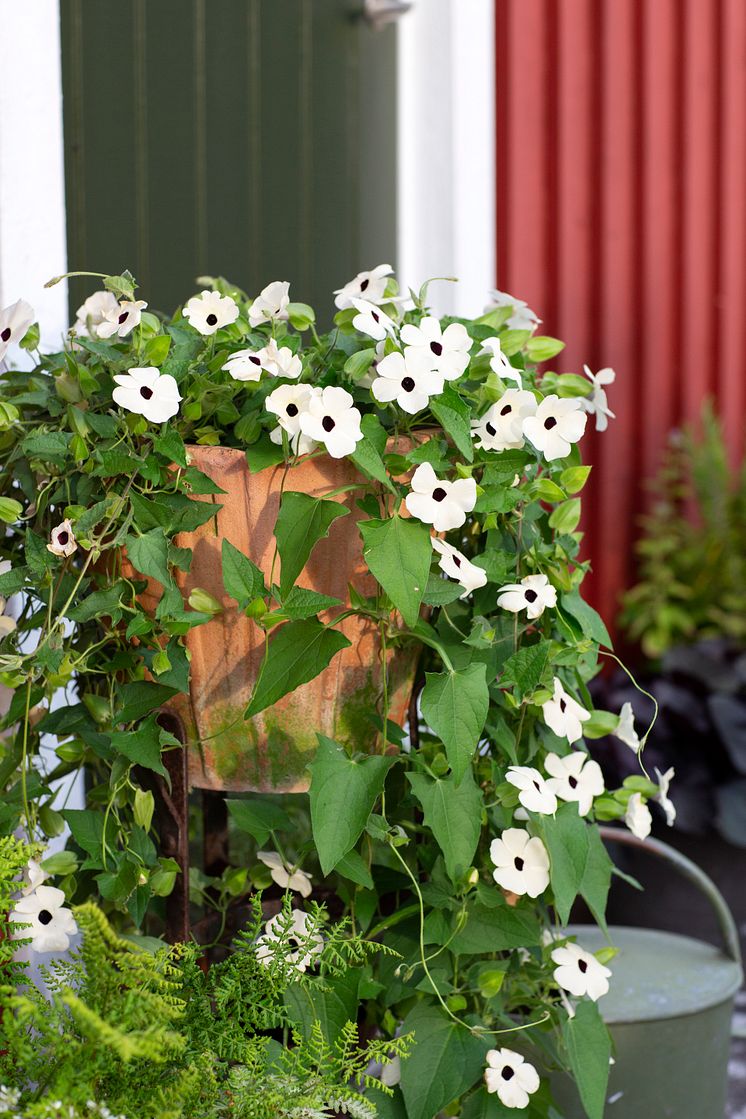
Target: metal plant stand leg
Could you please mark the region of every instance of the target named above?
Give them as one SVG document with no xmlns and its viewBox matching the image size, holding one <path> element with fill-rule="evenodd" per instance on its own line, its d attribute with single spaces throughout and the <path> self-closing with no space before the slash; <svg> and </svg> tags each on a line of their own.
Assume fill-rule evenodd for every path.
<svg viewBox="0 0 746 1119">
<path fill-rule="evenodd" d="M 160 778 L 156 809 L 160 834 L 160 846 L 162 855 L 176 860 L 180 868 L 172 893 L 166 898 L 166 939 L 171 943 L 188 940 L 190 933 L 189 900 L 189 791 L 186 747 L 182 747 L 164 752 L 163 761 L 171 780 L 170 792 L 166 781 Z M 170 724 L 176 720 L 169 718 L 169 730 L 174 729 Z M 182 742 L 184 736 L 175 731 Z"/>
</svg>

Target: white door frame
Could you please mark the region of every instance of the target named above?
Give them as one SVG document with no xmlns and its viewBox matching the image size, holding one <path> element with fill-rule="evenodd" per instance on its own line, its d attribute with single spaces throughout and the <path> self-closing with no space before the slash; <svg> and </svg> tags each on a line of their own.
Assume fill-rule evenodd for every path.
<svg viewBox="0 0 746 1119">
<path fill-rule="evenodd" d="M 403 285 L 415 287 L 431 276 L 457 276 L 459 284 L 434 284 L 430 294 L 436 310 L 471 316 L 482 312 L 489 290 L 495 287 L 496 260 L 495 229 L 495 49 L 494 0 L 415 0 L 412 10 L 398 20 L 398 273 Z"/>
</svg>

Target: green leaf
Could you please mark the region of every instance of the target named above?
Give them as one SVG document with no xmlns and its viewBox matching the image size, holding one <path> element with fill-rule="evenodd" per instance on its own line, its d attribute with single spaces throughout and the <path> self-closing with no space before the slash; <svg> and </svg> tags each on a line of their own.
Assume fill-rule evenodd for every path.
<svg viewBox="0 0 746 1119">
<path fill-rule="evenodd" d="M 481 1087 L 467 1099 L 462 1109 L 460 1119 L 517 1119 L 528 1114 L 525 1109 L 517 1111 L 513 1108 L 508 1108 L 503 1105 L 495 1093 L 488 1093 L 485 1087 Z"/>
<path fill-rule="evenodd" d="M 361 472 L 383 483 L 392 493 L 397 494 L 396 488 L 391 481 L 382 457 L 386 442 L 386 432 L 375 415 L 367 414 L 362 419 L 361 428 L 365 437 L 356 444 L 355 450 L 350 457 Z"/>
<path fill-rule="evenodd" d="M 587 828 L 588 836 L 588 854 L 580 891 L 597 923 L 606 931 L 605 913 L 612 873 L 614 867 L 596 826 L 592 825 Z"/>
<path fill-rule="evenodd" d="M 583 723 L 583 737 L 593 739 L 604 737 L 614 732 L 619 724 L 619 714 L 601 710 L 595 710 L 591 713 L 591 717 Z"/>
<path fill-rule="evenodd" d="M 525 345 L 525 349 L 528 359 L 532 362 L 537 364 L 549 360 L 561 352 L 565 347 L 565 343 L 557 339 L 550 336 L 534 336 L 529 338 Z"/>
<path fill-rule="evenodd" d="M 514 685 L 516 691 L 516 698 L 520 701 L 527 695 L 531 694 L 541 683 L 548 665 L 552 642 L 542 639 L 536 644 L 523 647 L 513 654 L 505 661 L 500 679 L 500 686 Z"/>
<path fill-rule="evenodd" d="M 164 334 L 157 335 L 147 340 L 144 347 L 143 358 L 142 365 L 160 367 L 167 357 L 171 344 L 172 339 L 169 335 Z"/>
<path fill-rule="evenodd" d="M 520 352 L 532 336 L 530 330 L 508 329 L 503 331 L 500 335 L 501 350 L 506 356 L 510 357 Z"/>
<path fill-rule="evenodd" d="M 463 592 L 463 587 L 455 581 L 436 575 L 431 574 L 423 598 L 423 602 L 428 605 L 446 605 L 456 600 Z"/>
<path fill-rule="evenodd" d="M 266 843 L 272 831 L 286 831 L 291 829 L 292 823 L 286 812 L 278 805 L 269 800 L 230 798 L 226 803 L 231 819 L 237 828 L 250 834 L 260 847 Z"/>
<path fill-rule="evenodd" d="M 609 1060 L 611 1053 L 610 1037 L 594 1001 L 584 1000 L 577 1004 L 575 1016 L 567 1019 L 563 1026 L 563 1037 L 567 1050 L 571 1069 L 588 1119 L 603 1119 L 609 1072 Z"/>
<path fill-rule="evenodd" d="M 269 467 L 275 466 L 284 461 L 283 447 L 271 441 L 268 435 L 263 435 L 258 441 L 247 448 L 246 453 L 247 462 L 250 473 L 257 473 Z"/>
<path fill-rule="evenodd" d="M 408 773 L 407 777 L 414 793 L 423 808 L 425 825 L 431 829 L 435 839 L 444 854 L 447 873 L 455 884 L 459 875 L 463 875 L 470 865 L 478 844 L 481 827 L 482 793 L 468 770 L 459 784 L 450 776 L 434 781 L 421 773 Z"/>
<path fill-rule="evenodd" d="M 161 729 L 156 722 L 153 716 L 139 725 L 136 729 L 124 732 L 115 732 L 111 737 L 112 747 L 117 754 L 122 755 L 135 764 L 145 767 L 165 777 L 166 772 L 161 759 Z"/>
<path fill-rule="evenodd" d="M 11 524 L 15 523 L 21 515 L 23 508 L 22 504 L 18 500 L 2 496 L 0 499 L 0 520 L 6 523 Z"/>
<path fill-rule="evenodd" d="M 187 468 L 187 460 L 185 447 L 182 438 L 174 428 L 166 427 L 154 440 L 154 449 L 168 460 L 183 468 Z M 165 339 L 170 342 L 168 336 L 160 336 Z"/>
<path fill-rule="evenodd" d="M 245 609 L 248 604 L 258 597 L 263 596 L 266 592 L 263 574 L 256 564 L 226 539 L 222 543 L 222 575 L 224 588 L 227 594 L 235 600 L 241 609 Z"/>
<path fill-rule="evenodd" d="M 96 591 L 81 600 L 75 607 L 68 609 L 66 616 L 70 619 L 77 622 L 85 622 L 97 617 L 109 617 L 115 622 L 119 620 L 121 616 L 120 600 L 127 589 L 125 584 L 120 580 L 104 590 Z"/>
<path fill-rule="evenodd" d="M 369 869 L 361 855 L 354 849 L 347 852 L 334 867 L 334 871 L 364 888 L 370 890 L 374 890 L 374 882 Z"/>
<path fill-rule="evenodd" d="M 310 801 L 313 835 L 323 874 L 328 874 L 343 857 L 353 848 L 364 829 L 375 804 L 383 789 L 386 775 L 395 757 L 372 755 L 359 760 L 352 759 L 339 744 L 318 733 L 319 746 L 315 757 L 309 766 L 311 772 Z"/>
<path fill-rule="evenodd" d="M 574 532 L 579 522 L 581 511 L 581 503 L 579 498 L 571 498 L 556 506 L 549 518 L 549 526 L 562 535 Z"/>
<path fill-rule="evenodd" d="M 592 466 L 577 466 L 565 468 L 560 475 L 560 483 L 568 493 L 573 494 L 582 490 L 591 472 Z"/>
<path fill-rule="evenodd" d="M 347 1022 L 356 1020 L 358 1009 L 358 989 L 361 976 L 359 969 L 351 969 L 339 976 L 325 975 L 323 986 L 292 984 L 285 990 L 285 1004 L 291 1017 L 307 1039 L 311 1037 L 314 1024 L 318 1023 L 328 1044 L 333 1046 Z"/>
<path fill-rule="evenodd" d="M 407 625 L 412 626 L 416 624 L 422 599 L 428 582 L 432 557 L 431 536 L 424 525 L 396 515 L 388 520 L 369 520 L 360 522 L 359 527 L 363 540 L 363 554 L 370 571 L 379 582 Z"/>
<path fill-rule="evenodd" d="M 27 456 L 44 460 L 61 460 L 66 457 L 72 436 L 66 432 L 45 432 L 33 431 L 22 440 L 21 449 Z"/>
<path fill-rule="evenodd" d="M 355 380 L 362 376 L 369 368 L 376 356 L 376 352 L 374 348 L 354 352 L 346 361 L 344 367 L 344 372 L 353 379 Z"/>
<path fill-rule="evenodd" d="M 341 600 L 298 586 L 294 586 L 283 600 L 282 605 L 282 611 L 290 618 L 294 620 L 300 620 L 314 616 L 321 612 L 336 606 L 344 605 Z"/>
<path fill-rule="evenodd" d="M 68 828 L 72 831 L 75 842 L 88 856 L 92 858 L 96 866 L 101 866 L 104 834 L 104 814 L 92 808 L 67 808 L 63 813 Z"/>
<path fill-rule="evenodd" d="M 128 536 L 125 541 L 127 555 L 134 568 L 142 574 L 159 582 L 164 586 L 171 583 L 171 577 L 168 567 L 168 542 L 162 527 L 157 527 L 141 536 Z"/>
<path fill-rule="evenodd" d="M 281 562 L 281 595 L 287 593 L 306 564 L 316 543 L 329 535 L 329 530 L 334 521 L 349 514 L 349 509 L 337 501 L 314 498 L 307 494 L 290 491 L 283 495 L 275 527 L 275 535 Z"/>
<path fill-rule="evenodd" d="M 589 827 L 584 818 L 579 816 L 577 803 L 569 803 L 560 806 L 554 817 L 544 815 L 541 819 L 545 842 L 550 858 L 550 879 L 559 921 L 563 926 L 567 921 L 575 898 L 581 891 L 589 855 Z"/>
<path fill-rule="evenodd" d="M 115 722 L 120 723 L 127 723 L 137 720 L 163 704 L 176 694 L 177 689 L 146 681 L 137 681 L 120 686 L 118 700 L 118 707 L 115 713 Z"/>
<path fill-rule="evenodd" d="M 456 783 L 460 783 L 471 761 L 485 723 L 489 706 L 489 694 L 485 676 L 486 670 L 484 663 L 474 663 L 459 671 L 449 671 L 439 674 L 427 673 L 425 686 L 421 698 L 422 715 L 426 722 L 443 743 Z"/>
<path fill-rule="evenodd" d="M 335 629 L 323 627 L 317 620 L 290 621 L 278 629 L 270 639 L 268 655 L 263 664 L 245 715 L 247 719 L 275 703 L 284 696 L 315 677 L 326 667 L 337 652 L 350 645 L 350 641 Z"/>
<path fill-rule="evenodd" d="M 609 649 L 613 647 L 607 628 L 598 613 L 581 598 L 577 590 L 561 596 L 561 606 L 578 621 L 585 636 Z"/>
<path fill-rule="evenodd" d="M 483 954 L 523 947 L 532 947 L 541 943 L 542 930 L 536 915 L 529 909 L 509 906 L 496 889 L 495 907 L 473 902 L 468 908 L 466 924 L 453 940 L 451 947 L 454 952 L 461 954 Z"/>
<path fill-rule="evenodd" d="M 471 1033 L 467 1028 L 456 1023 L 441 1010 L 434 1006 L 420 1003 L 408 1014 L 402 1025 L 402 1034 L 414 1033 L 415 1045 L 408 1057 L 402 1061 L 401 1090 L 405 1100 L 408 1119 L 430 1119 L 475 1084 L 483 1076 L 485 1056 L 490 1044 Z"/>
<path fill-rule="evenodd" d="M 446 386 L 441 394 L 430 399 L 430 409 L 440 423 L 446 434 L 450 435 L 458 449 L 468 462 L 473 462 L 474 450 L 471 432 L 471 412 L 464 400 L 450 387 Z"/>
</svg>

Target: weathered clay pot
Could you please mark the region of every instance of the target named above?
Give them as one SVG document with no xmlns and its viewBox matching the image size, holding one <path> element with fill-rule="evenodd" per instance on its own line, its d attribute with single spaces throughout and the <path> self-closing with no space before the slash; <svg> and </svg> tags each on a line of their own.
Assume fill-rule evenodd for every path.
<svg viewBox="0 0 746 1119">
<path fill-rule="evenodd" d="M 223 603 L 223 612 L 210 621 L 189 631 L 185 640 L 191 656 L 191 695 L 176 697 L 169 710 L 178 717 L 189 752 L 189 781 L 195 787 L 236 791 L 302 791 L 308 787 L 307 765 L 317 747 L 317 731 L 362 751 L 380 748 L 379 736 L 367 715 L 375 710 L 381 687 L 379 630 L 370 621 L 351 615 L 338 627 L 351 642 L 320 675 L 247 722 L 243 717 L 264 655 L 264 631 L 239 610 L 223 589 L 221 559 L 222 540 L 227 539 L 261 568 L 268 583 L 275 549 L 274 531 L 284 465 L 250 474 L 243 451 L 226 448 L 194 446 L 187 448 L 192 464 L 209 476 L 226 494 L 200 498 L 223 506 L 214 517 L 194 532 L 178 534 L 177 545 L 193 549 L 190 573 L 176 572 L 184 597 L 199 586 Z M 337 598 L 349 605 L 349 584 L 364 596 L 374 594 L 376 585 L 363 560 L 357 523 L 362 515 L 354 504 L 359 494 L 352 491 L 332 498 L 347 505 L 351 513 L 333 522 L 328 537 L 317 544 L 297 584 Z M 323 456 L 298 463 L 289 470 L 283 489 L 321 497 L 338 488 L 362 480 L 350 462 Z M 389 655 L 389 717 L 401 723 L 405 716 L 414 668 L 411 656 L 400 651 Z M 276 559 L 273 579 L 278 582 L 280 567 Z"/>
</svg>

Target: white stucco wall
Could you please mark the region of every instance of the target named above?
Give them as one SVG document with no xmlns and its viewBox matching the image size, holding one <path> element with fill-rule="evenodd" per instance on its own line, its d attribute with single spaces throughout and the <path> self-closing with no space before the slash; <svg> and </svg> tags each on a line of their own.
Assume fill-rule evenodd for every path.
<svg viewBox="0 0 746 1119">
<path fill-rule="evenodd" d="M 459 285 L 437 284 L 431 290 L 433 305 L 440 311 L 475 315 L 482 310 L 495 279 L 495 163 L 494 0 L 415 0 L 412 10 L 399 20 L 398 207 L 399 244 L 398 251 L 399 277 L 405 285 L 414 286 L 433 276 L 458 276 Z"/>
</svg>

